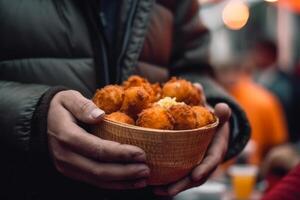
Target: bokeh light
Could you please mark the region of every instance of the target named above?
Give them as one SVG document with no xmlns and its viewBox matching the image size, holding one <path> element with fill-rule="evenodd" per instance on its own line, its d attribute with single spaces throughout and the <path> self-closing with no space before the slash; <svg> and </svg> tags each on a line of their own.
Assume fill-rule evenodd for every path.
<svg viewBox="0 0 300 200">
<path fill-rule="evenodd" d="M 263 1 L 270 2 L 277 2 L 279 0 L 265 0 Z"/>
<path fill-rule="evenodd" d="M 246 24 L 249 18 L 249 7 L 243 1 L 237 0 L 232 0 L 224 7 L 222 15 L 223 21 L 226 26 L 230 29 L 234 30 L 238 30 L 244 27 Z"/>
</svg>

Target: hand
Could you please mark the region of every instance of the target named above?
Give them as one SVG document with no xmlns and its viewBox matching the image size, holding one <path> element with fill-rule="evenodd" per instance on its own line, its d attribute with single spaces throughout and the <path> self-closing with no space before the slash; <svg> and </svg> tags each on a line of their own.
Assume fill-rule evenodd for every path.
<svg viewBox="0 0 300 200">
<path fill-rule="evenodd" d="M 215 135 L 211 144 L 204 158 L 200 164 L 193 169 L 189 175 L 178 181 L 169 185 L 165 186 L 161 186 L 154 188 L 154 192 L 158 195 L 169 196 L 174 196 L 180 192 L 190 188 L 198 186 L 204 183 L 215 170 L 218 166 L 223 160 L 228 147 L 229 131 L 229 120 L 231 113 L 231 111 L 227 104 L 223 103 L 220 103 L 215 106 L 214 111 L 215 115 L 219 118 L 220 124 Z M 202 87 L 197 87 L 201 90 L 202 90 Z"/>
<path fill-rule="evenodd" d="M 55 95 L 51 102 L 48 117 L 48 140 L 50 152 L 52 155 L 54 164 L 57 170 L 64 175 L 70 178 L 88 183 L 101 188 L 112 189 L 134 189 L 146 186 L 146 179 L 150 173 L 149 169 L 144 163 L 146 159 L 144 151 L 138 147 L 120 144 L 115 142 L 103 140 L 95 136 L 88 133 L 83 129 L 77 125 L 78 120 L 88 124 L 95 124 L 100 122 L 104 112 L 96 107 L 93 102 L 85 98 L 78 92 L 69 90 L 60 92 Z"/>
</svg>

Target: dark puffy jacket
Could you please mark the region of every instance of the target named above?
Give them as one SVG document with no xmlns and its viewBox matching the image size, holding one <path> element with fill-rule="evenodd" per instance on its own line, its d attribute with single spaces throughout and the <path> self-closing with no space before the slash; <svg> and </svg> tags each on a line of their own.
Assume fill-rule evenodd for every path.
<svg viewBox="0 0 300 200">
<path fill-rule="evenodd" d="M 211 70 L 206 63 L 207 51 L 208 32 L 199 21 L 198 12 L 199 8 L 196 0 L 181 1 L 169 0 L 163 0 L 155 2 L 151 0 L 130 0 L 122 1 L 120 8 L 114 46 L 109 45 L 104 33 L 106 22 L 99 16 L 100 6 L 99 1 L 41 0 L 30 0 L 26 1 L 16 0 L 0 0 L 0 153 L 1 157 L 0 174 L 1 189 L 0 194 L 1 199 L 59 199 L 63 198 L 74 199 L 104 199 L 112 194 L 118 196 L 131 195 L 130 199 L 136 198 L 141 199 L 151 198 L 150 193 L 145 195 L 148 189 L 134 192 L 117 192 L 103 191 L 68 179 L 60 175 L 54 168 L 48 155 L 46 131 L 47 127 L 47 113 L 50 100 L 57 92 L 67 88 L 77 90 L 86 96 L 90 98 L 96 89 L 106 84 L 119 82 L 133 74 L 140 74 L 154 81 L 166 79 L 168 74 L 181 75 L 193 81 L 201 82 L 204 86 L 208 101 L 212 105 L 218 102 L 227 102 L 233 110 L 233 116 L 231 122 L 230 148 L 226 155 L 226 159 L 230 158 L 239 153 L 246 143 L 249 137 L 250 128 L 244 114 L 236 103 L 221 90 L 209 77 Z"/>
</svg>

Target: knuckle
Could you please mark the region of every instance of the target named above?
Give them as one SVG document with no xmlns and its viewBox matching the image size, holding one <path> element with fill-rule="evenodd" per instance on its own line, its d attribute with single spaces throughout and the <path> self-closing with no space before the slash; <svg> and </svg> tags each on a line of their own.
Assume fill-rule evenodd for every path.
<svg viewBox="0 0 300 200">
<path fill-rule="evenodd" d="M 53 153 L 55 159 L 57 163 L 64 163 L 65 161 L 66 156 L 65 156 L 63 152 L 61 151 L 54 150 Z"/>
<path fill-rule="evenodd" d="M 64 131 L 65 128 L 63 127 L 58 127 L 58 130 L 54 132 L 55 131 L 48 131 L 48 136 L 49 136 L 58 142 L 63 143 L 67 143 L 73 140 L 72 134 L 69 133 Z"/>
<path fill-rule="evenodd" d="M 69 95 L 73 93 L 73 91 L 71 90 L 65 90 L 67 91 L 62 91 L 56 94 L 59 94 L 57 95 L 59 99 L 63 100 L 64 99 L 68 97 Z"/>
<path fill-rule="evenodd" d="M 65 174 L 66 171 L 64 167 L 63 168 L 63 164 L 62 166 L 59 162 L 54 162 L 54 165 L 57 171 L 62 174 Z"/>
</svg>

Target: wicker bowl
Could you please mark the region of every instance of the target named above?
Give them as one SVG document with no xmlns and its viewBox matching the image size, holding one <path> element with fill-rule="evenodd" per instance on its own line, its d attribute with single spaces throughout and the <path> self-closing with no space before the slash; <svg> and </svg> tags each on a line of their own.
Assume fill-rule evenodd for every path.
<svg viewBox="0 0 300 200">
<path fill-rule="evenodd" d="M 147 163 L 150 168 L 151 174 L 147 184 L 151 185 L 161 185 L 170 183 L 178 180 L 188 174 L 192 168 L 201 162 L 213 137 L 219 122 L 217 118 L 215 123 L 197 129 L 185 130 L 162 130 L 146 128 L 130 125 L 118 123 L 104 119 L 102 123 L 97 126 L 94 131 L 95 135 L 103 139 L 115 141 L 124 144 L 128 144 L 137 146 L 143 149 L 146 153 L 147 159 Z"/>
</svg>

